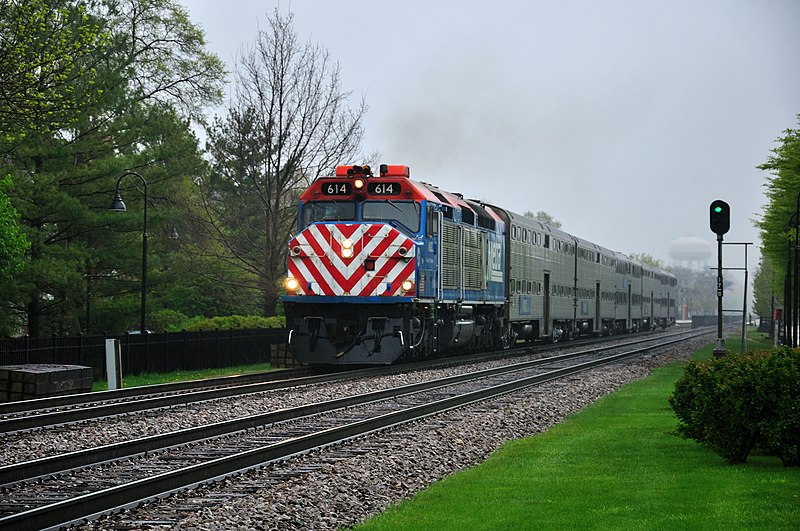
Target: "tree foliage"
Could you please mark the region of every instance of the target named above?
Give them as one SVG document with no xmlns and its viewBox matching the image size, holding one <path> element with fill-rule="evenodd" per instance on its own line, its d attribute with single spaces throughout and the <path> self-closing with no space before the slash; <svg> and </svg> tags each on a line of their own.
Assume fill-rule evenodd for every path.
<svg viewBox="0 0 800 531">
<path fill-rule="evenodd" d="M 241 57 L 230 111 L 208 128 L 210 164 L 201 151 L 191 124 L 204 122 L 204 109 L 219 102 L 224 74 L 221 60 L 206 50 L 202 31 L 191 22 L 185 9 L 173 0 L 0 0 L 0 153 L 0 174 L 5 176 L 0 194 L 0 333 L 14 333 L 25 324 L 30 335 L 131 330 L 138 324 L 144 196 L 139 180 L 122 180 L 120 190 L 128 208 L 124 215 L 107 211 L 119 176 L 132 169 L 147 180 L 148 221 L 147 320 L 155 327 L 167 327 L 188 316 L 274 313 L 278 279 L 284 271 L 283 252 L 292 225 L 299 187 L 340 161 L 353 159 L 361 141 L 364 104 L 348 108 L 349 94 L 340 88 L 339 68 L 320 46 L 299 44 L 289 16 L 273 15 L 269 27 Z M 181 234 L 178 241 L 165 237 L 174 227 Z"/>
<path fill-rule="evenodd" d="M 765 207 L 763 216 L 756 223 L 761 232 L 762 252 L 775 266 L 776 273 L 772 279 L 773 292 L 782 296 L 783 274 L 783 265 L 787 263 L 791 246 L 795 244 L 795 227 L 800 220 L 796 214 L 800 195 L 800 129 L 787 129 L 782 137 L 778 139 L 779 145 L 772 150 L 767 162 L 758 167 L 771 173 L 765 185 L 768 202 Z M 800 114 L 797 121 L 800 125 Z"/>
<path fill-rule="evenodd" d="M 768 255 L 762 255 L 759 266 L 753 277 L 753 304 L 752 311 L 757 315 L 763 319 L 772 319 L 772 311 L 776 294 L 773 290 L 772 284 L 776 271 Z"/>
<path fill-rule="evenodd" d="M 363 137 L 362 121 L 367 106 L 362 102 L 352 110 L 348 105 L 350 94 L 341 88 L 339 65 L 332 62 L 329 53 L 320 46 L 311 43 L 301 44 L 293 28 L 291 14 L 284 16 L 276 9 L 269 19 L 267 29 L 259 32 L 255 45 L 239 57 L 235 79 L 235 95 L 224 117 L 218 117 L 208 131 L 207 151 L 212 161 L 212 171 L 201 180 L 202 196 L 207 213 L 208 233 L 217 243 L 215 252 L 218 259 L 241 271 L 239 287 L 258 295 L 264 316 L 274 315 L 280 280 L 284 272 L 285 247 L 294 223 L 294 211 L 300 189 L 321 172 L 330 170 L 339 162 L 353 160 Z"/>
<path fill-rule="evenodd" d="M 716 282 L 716 273 L 709 269 L 699 271 L 680 267 L 675 267 L 672 271 L 676 278 L 679 289 L 680 302 L 686 305 L 691 315 L 711 315 L 716 313 L 717 309 Z M 725 289 L 729 289 L 734 283 L 724 275 L 725 279 L 723 283 Z"/>
<path fill-rule="evenodd" d="M 98 5 L 93 2 L 78 2 L 67 0 L 0 0 L 0 130 L 12 145 L 22 140 L 30 132 L 46 132 L 71 125 L 80 113 L 92 105 L 102 94 L 102 89 L 96 84 L 97 66 L 103 60 L 102 51 L 107 43 L 107 34 L 102 31 L 100 20 L 91 12 Z"/>
<path fill-rule="evenodd" d="M 7 177 L 0 180 L 0 283 L 9 280 L 13 274 L 21 270 L 23 266 L 22 261 L 23 256 L 29 245 L 24 236 L 20 232 L 16 221 L 18 214 L 12 205 L 6 193 L 12 188 L 11 179 Z"/>
<path fill-rule="evenodd" d="M 553 216 L 548 213 L 544 211 L 539 211 L 534 214 L 532 211 L 526 211 L 523 215 L 526 217 L 539 221 L 548 225 L 553 228 L 558 229 L 562 228 L 562 223 L 553 218 Z"/>
<path fill-rule="evenodd" d="M 145 175 L 148 182 L 150 248 L 148 282 L 154 296 L 174 251 L 157 236 L 177 217 L 184 191 L 205 168 L 196 138 L 188 126 L 190 117 L 204 106 L 217 101 L 223 72 L 220 61 L 203 50 L 202 33 L 189 22 L 184 9 L 170 0 L 100 0 L 93 2 L 57 0 L 39 2 L 44 5 L 83 6 L 87 32 L 105 35 L 75 66 L 75 79 L 91 79 L 95 97 L 86 100 L 46 126 L 28 130 L 25 142 L 16 144 L 2 163 L 2 169 L 13 177 L 15 185 L 11 199 L 20 216 L 21 227 L 31 243 L 25 271 L 17 276 L 11 290 L 2 295 L 8 302 L 0 310 L 23 318 L 32 336 L 53 332 L 72 333 L 88 329 L 87 316 L 93 310 L 101 330 L 129 330 L 137 315 L 140 274 L 143 193 L 132 180 L 122 184 L 129 212 L 121 216 L 107 211 L 118 175 L 133 169 Z"/>
<path fill-rule="evenodd" d="M 630 253 L 628 256 L 632 259 L 640 261 L 645 264 L 661 269 L 666 270 L 671 270 L 671 267 L 666 264 L 662 259 L 656 258 L 651 255 L 647 253 Z"/>
<path fill-rule="evenodd" d="M 115 44 L 115 60 L 130 96 L 138 102 L 171 107 L 183 116 L 202 121 L 202 111 L 207 104 L 217 102 L 221 97 L 221 81 L 225 73 L 222 61 L 215 55 L 206 50 L 205 36 L 202 30 L 191 22 L 185 7 L 173 0 L 104 0 L 106 14 Z"/>
<path fill-rule="evenodd" d="M 12 205 L 7 193 L 12 187 L 11 179 L 7 177 L 0 180 L 0 292 L 9 292 L 16 275 L 22 271 L 24 265 L 23 258 L 29 244 L 20 230 L 17 223 L 18 214 Z M 17 327 L 19 323 L 11 320 L 9 312 L 0 310 L 0 335 L 12 333 Z M 8 303 L 0 298 L 0 306 Z"/>
</svg>

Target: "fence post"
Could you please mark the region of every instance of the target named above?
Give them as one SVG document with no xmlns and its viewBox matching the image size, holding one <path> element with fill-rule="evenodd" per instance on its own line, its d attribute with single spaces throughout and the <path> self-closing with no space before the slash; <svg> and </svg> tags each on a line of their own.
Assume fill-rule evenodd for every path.
<svg viewBox="0 0 800 531">
<path fill-rule="evenodd" d="M 110 390 L 122 389 L 121 353 L 120 344 L 119 339 L 105 339 L 105 346 L 108 388 Z"/>
<path fill-rule="evenodd" d="M 161 333 L 163 333 L 164 342 L 163 340 L 163 355 L 164 359 L 168 361 L 170 359 L 169 348 L 169 332 L 165 331 Z"/>
</svg>

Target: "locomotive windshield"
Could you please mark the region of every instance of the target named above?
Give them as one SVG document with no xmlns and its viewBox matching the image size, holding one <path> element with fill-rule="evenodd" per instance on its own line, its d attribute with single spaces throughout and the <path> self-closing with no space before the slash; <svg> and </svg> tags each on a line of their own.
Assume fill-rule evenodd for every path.
<svg viewBox="0 0 800 531">
<path fill-rule="evenodd" d="M 323 201 L 321 202 L 307 202 L 303 204 L 302 213 L 302 228 L 306 227 L 312 223 L 317 222 L 347 221 L 352 221 L 356 219 L 356 204 L 353 202 Z"/>
<path fill-rule="evenodd" d="M 412 201 L 383 201 L 366 201 L 362 203 L 361 215 L 357 217 L 357 207 L 355 202 L 349 201 L 311 201 L 303 203 L 302 208 L 301 230 L 316 222 L 329 222 L 362 220 L 367 221 L 384 221 L 397 225 L 401 225 L 414 234 L 420 230 L 420 204 Z"/>
<path fill-rule="evenodd" d="M 362 212 L 363 221 L 376 220 L 391 222 L 396 222 L 402 225 L 413 233 L 419 232 L 420 226 L 420 207 L 419 203 L 411 201 L 367 201 L 363 203 Z"/>
</svg>

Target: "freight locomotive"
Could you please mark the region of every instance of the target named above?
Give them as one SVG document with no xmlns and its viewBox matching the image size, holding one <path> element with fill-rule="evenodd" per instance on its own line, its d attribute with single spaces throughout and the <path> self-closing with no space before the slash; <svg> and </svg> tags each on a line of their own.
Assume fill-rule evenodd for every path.
<svg viewBox="0 0 800 531">
<path fill-rule="evenodd" d="M 410 179 L 409 166 L 382 164 L 377 177 L 368 166 L 338 166 L 335 175 L 317 178 L 300 197 L 297 234 L 289 240 L 284 302 L 290 350 L 298 362 L 312 364 L 389 364 L 402 359 L 413 359 L 493 348 L 507 348 L 519 341 L 566 340 L 580 336 L 614 334 L 668 326 L 674 322 L 677 279 L 671 274 L 511 211 Z"/>
</svg>

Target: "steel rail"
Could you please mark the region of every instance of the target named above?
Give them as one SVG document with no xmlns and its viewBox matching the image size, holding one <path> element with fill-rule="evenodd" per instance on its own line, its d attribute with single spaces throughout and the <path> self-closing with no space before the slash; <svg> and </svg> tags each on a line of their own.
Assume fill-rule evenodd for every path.
<svg viewBox="0 0 800 531">
<path fill-rule="evenodd" d="M 267 372 L 262 372 L 240 375 L 217 377 L 200 380 L 164 383 L 120 389 L 80 393 L 56 397 L 49 397 L 0 403 L 0 417 L 10 414 L 79 405 L 95 402 L 133 398 L 205 388 L 231 386 L 309 376 L 312 370 L 308 368 L 300 369 L 283 369 Z"/>
<path fill-rule="evenodd" d="M 173 406 L 275 390 L 292 387 L 331 382 L 355 378 L 354 371 L 286 379 L 228 387 L 201 390 L 163 396 L 145 397 L 135 400 L 109 403 L 32 415 L 0 419 L 0 434 L 72 423 L 130 413 L 134 413 Z"/>
</svg>

